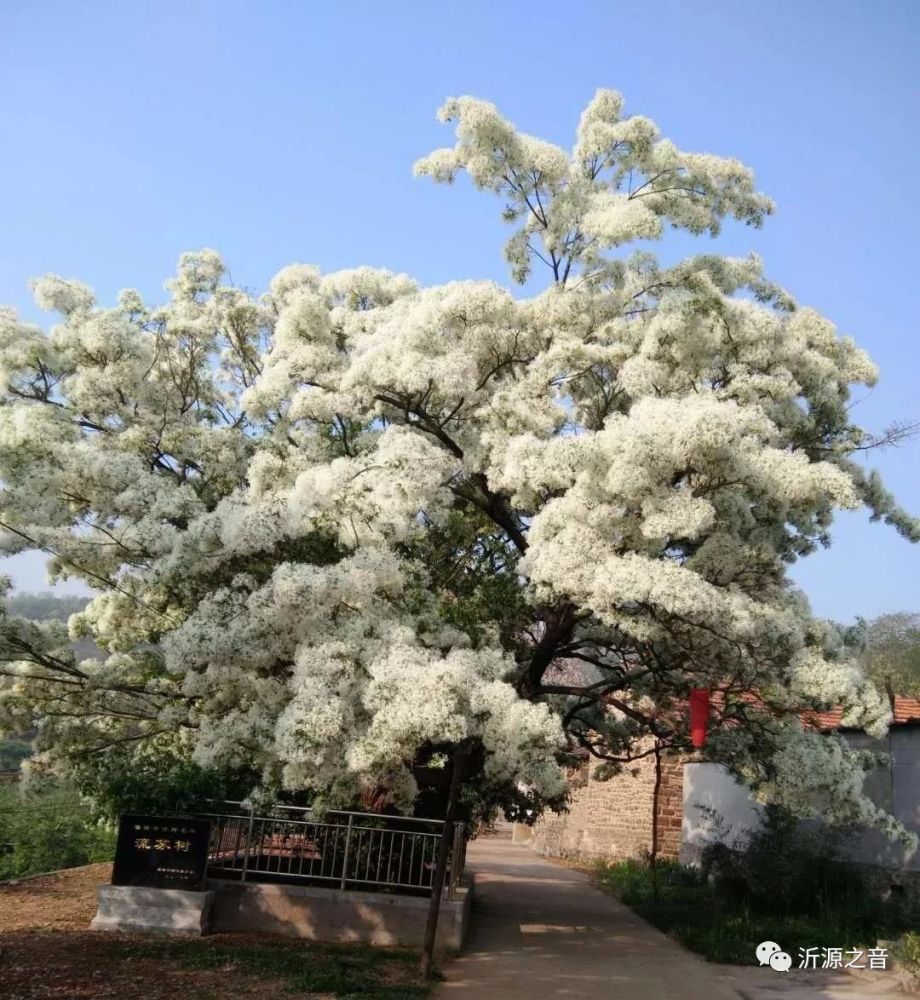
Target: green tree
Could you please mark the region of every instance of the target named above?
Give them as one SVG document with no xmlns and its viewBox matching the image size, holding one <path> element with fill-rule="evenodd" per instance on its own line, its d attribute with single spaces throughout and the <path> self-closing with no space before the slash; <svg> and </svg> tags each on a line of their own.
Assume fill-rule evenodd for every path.
<svg viewBox="0 0 920 1000">
<path fill-rule="evenodd" d="M 896 695 L 920 697 L 920 612 L 897 612 L 880 616 L 871 620 L 861 620 L 857 623 L 856 630 L 862 649 L 862 658 L 867 675 L 883 690 L 892 703 Z"/>
<path fill-rule="evenodd" d="M 19 592 L 9 596 L 7 603 L 8 613 L 33 621 L 57 621 L 66 622 L 71 615 L 83 611 L 91 598 L 87 596 L 69 595 L 61 595 L 48 592 Z"/>
</svg>

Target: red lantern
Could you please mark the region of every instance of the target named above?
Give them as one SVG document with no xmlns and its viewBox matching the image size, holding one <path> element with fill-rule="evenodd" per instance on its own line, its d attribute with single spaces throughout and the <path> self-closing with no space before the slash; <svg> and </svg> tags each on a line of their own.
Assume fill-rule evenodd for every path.
<svg viewBox="0 0 920 1000">
<path fill-rule="evenodd" d="M 691 741 L 694 748 L 699 749 L 704 746 L 710 711 L 710 693 L 708 689 L 691 689 L 689 701 L 690 705 L 690 719 Z"/>
</svg>

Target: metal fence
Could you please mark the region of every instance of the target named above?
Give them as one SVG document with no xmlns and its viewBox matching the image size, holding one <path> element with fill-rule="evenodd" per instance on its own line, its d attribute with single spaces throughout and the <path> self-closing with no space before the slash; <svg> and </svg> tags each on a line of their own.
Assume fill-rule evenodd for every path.
<svg viewBox="0 0 920 1000">
<path fill-rule="evenodd" d="M 433 888 L 434 870 L 444 821 L 355 812 L 329 811 L 314 819 L 310 808 L 277 806 L 259 815 L 237 802 L 223 802 L 224 811 L 200 814 L 212 822 L 207 874 L 212 877 L 253 881 L 286 882 L 323 885 L 345 889 L 387 890 L 413 894 L 430 894 Z M 465 864 L 466 834 L 464 823 L 454 824 L 445 883 L 449 899 L 454 897 Z"/>
</svg>

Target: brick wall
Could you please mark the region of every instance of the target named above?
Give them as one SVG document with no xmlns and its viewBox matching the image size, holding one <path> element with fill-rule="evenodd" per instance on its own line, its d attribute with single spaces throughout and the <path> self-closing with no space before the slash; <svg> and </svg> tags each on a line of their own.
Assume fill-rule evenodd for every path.
<svg viewBox="0 0 920 1000">
<path fill-rule="evenodd" d="M 592 759 L 574 779 L 569 811 L 561 814 L 547 813 L 534 826 L 532 844 L 541 853 L 557 856 L 617 860 L 648 855 L 652 841 L 652 809 L 655 774 L 654 755 L 630 764 L 622 773 L 606 781 L 595 781 L 594 774 L 600 762 Z M 679 852 L 683 806 L 683 760 L 675 757 L 663 757 L 658 813 L 659 827 L 659 857 L 676 858 Z"/>
</svg>

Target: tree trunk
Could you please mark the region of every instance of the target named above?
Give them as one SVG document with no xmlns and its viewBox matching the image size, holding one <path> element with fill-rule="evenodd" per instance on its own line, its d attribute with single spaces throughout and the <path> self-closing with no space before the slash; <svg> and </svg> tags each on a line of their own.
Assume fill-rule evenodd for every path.
<svg viewBox="0 0 920 1000">
<path fill-rule="evenodd" d="M 652 803 L 652 828 L 651 847 L 649 859 L 653 899 L 657 903 L 659 898 L 658 875 L 657 867 L 659 832 L 659 799 L 662 776 L 661 767 L 661 743 L 656 739 L 654 749 L 655 771 L 655 778 Z"/>
<path fill-rule="evenodd" d="M 452 841 L 458 801 L 467 761 L 473 746 L 473 740 L 468 738 L 461 741 L 455 749 L 449 794 L 433 879 L 431 896 L 420 963 L 420 970 L 424 978 L 430 978 L 432 974 L 433 957 L 435 941 L 448 857 Z"/>
</svg>

